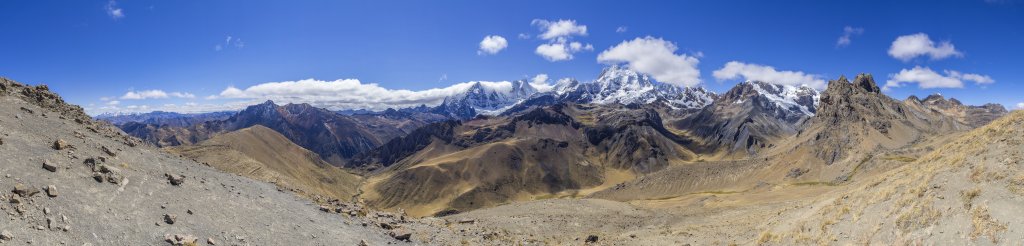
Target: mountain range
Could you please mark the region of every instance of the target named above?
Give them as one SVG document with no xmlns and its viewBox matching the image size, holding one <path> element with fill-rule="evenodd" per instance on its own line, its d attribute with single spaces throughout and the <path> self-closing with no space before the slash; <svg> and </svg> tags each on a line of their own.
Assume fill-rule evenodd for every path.
<svg viewBox="0 0 1024 246">
<path fill-rule="evenodd" d="M 335 112 L 303 104 L 277 105 L 270 101 L 249 107 L 228 118 L 181 126 L 129 122 L 119 125 L 124 131 L 160 146 L 192 145 L 225 133 L 255 126 L 265 126 L 334 165 L 363 173 L 367 178 L 358 197 L 374 207 L 385 209 L 403 208 L 415 216 L 458 213 L 510 202 L 550 197 L 604 197 L 610 199 L 636 199 L 644 193 L 630 189 L 627 184 L 686 170 L 718 162 L 714 169 L 756 173 L 782 179 L 814 179 L 805 182 L 843 182 L 861 168 L 859 160 L 874 158 L 875 151 L 904 148 L 938 136 L 969 130 L 1008 113 L 1000 105 L 969 106 L 934 95 L 922 100 L 912 97 L 901 102 L 884 95 L 869 74 L 858 75 L 851 83 L 844 77 L 831 81 L 826 90 L 756 81 L 744 81 L 721 95 L 700 88 L 678 87 L 653 81 L 649 76 L 618 66 L 609 66 L 592 82 L 582 83 L 568 78 L 543 91 L 524 80 L 508 82 L 475 82 L 464 91 L 448 97 L 439 105 L 370 112 L 361 111 Z M 788 171 L 770 175 L 751 167 L 776 167 Z M 732 179 L 723 179 L 675 191 L 695 190 Z M 616 191 L 607 188 L 626 184 Z"/>
<path fill-rule="evenodd" d="M 14 227 L 0 227 L 0 241 L 28 235 L 44 245 L 59 239 L 113 243 L 152 241 L 160 233 L 172 244 L 198 234 L 236 244 L 286 244 L 309 240 L 324 244 L 361 238 L 369 244 L 393 243 L 391 239 L 427 244 L 570 244 L 581 240 L 628 244 L 804 244 L 969 242 L 999 244 L 1017 237 L 1023 224 L 1010 220 L 1019 209 L 1024 180 L 1020 175 L 1022 114 L 995 104 L 971 106 L 937 95 L 896 100 L 884 94 L 869 73 L 830 80 L 825 91 L 758 81 L 744 81 L 720 96 L 698 88 L 673 88 L 621 67 L 610 67 L 594 82 L 582 83 L 566 80 L 544 92 L 521 80 L 516 88 L 483 82 L 439 105 L 380 111 L 333 111 L 302 104 L 261 103 L 229 115 L 187 115 L 115 116 L 128 121 L 115 126 L 93 119 L 43 86 L 29 87 L 5 79 L 0 82 L 0 121 L 2 157 L 14 161 L 3 170 L 18 177 L 0 180 L 0 185 L 15 187 L 7 198 Z M 235 229 L 241 223 L 289 233 L 271 239 Z M 141 232 L 128 238 L 79 221 L 122 222 L 114 230 Z M 48 198 L 33 197 L 32 187 L 43 186 Z M 462 108 L 474 114 L 453 115 L 447 108 Z M 45 219 L 54 211 L 71 219 Z M 96 206 L 118 208 L 97 213 Z"/>
</svg>

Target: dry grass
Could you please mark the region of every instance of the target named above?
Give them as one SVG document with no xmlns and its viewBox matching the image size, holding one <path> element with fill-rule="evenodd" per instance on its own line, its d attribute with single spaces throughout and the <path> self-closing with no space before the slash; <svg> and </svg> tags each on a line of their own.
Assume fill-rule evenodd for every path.
<svg viewBox="0 0 1024 246">
<path fill-rule="evenodd" d="M 999 244 L 999 234 L 1007 230 L 1006 224 L 1000 223 L 992 218 L 988 211 L 988 207 L 983 205 L 972 209 L 972 223 L 974 228 L 970 235 L 972 239 L 976 239 L 981 236 L 987 236 L 993 244 Z"/>
<path fill-rule="evenodd" d="M 905 156 L 886 156 L 881 158 L 884 160 L 890 160 L 903 162 L 907 162 L 907 163 L 916 161 L 918 159 L 916 158 Z"/>
<path fill-rule="evenodd" d="M 779 241 L 779 237 L 773 234 L 769 231 L 763 231 L 759 236 L 757 240 L 756 244 L 760 245 L 764 245 L 769 244 L 773 242 Z"/>
<path fill-rule="evenodd" d="M 1024 196 L 1024 174 L 1021 174 L 1009 180 L 1007 187 L 1008 190 L 1016 194 Z"/>
<path fill-rule="evenodd" d="M 961 191 L 961 199 L 964 205 L 964 208 L 970 209 L 972 206 L 974 198 L 978 197 L 981 193 L 981 189 L 976 187 L 976 188 L 969 190 Z"/>
<path fill-rule="evenodd" d="M 911 207 L 898 216 L 896 222 L 896 226 L 905 233 L 932 225 L 938 220 L 941 215 L 941 212 L 930 205 L 917 205 L 912 207 Z"/>
</svg>

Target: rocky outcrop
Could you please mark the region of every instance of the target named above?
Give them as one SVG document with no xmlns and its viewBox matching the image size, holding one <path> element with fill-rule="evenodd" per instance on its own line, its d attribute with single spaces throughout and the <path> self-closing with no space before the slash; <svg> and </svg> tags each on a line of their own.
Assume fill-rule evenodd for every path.
<svg viewBox="0 0 1024 246">
<path fill-rule="evenodd" d="M 816 156 L 830 164 L 851 156 L 852 151 L 867 155 L 879 147 L 891 149 L 908 145 L 927 136 L 965 130 L 970 128 L 945 114 L 928 110 L 923 110 L 919 107 L 895 100 L 881 93 L 871 74 L 859 74 L 851 84 L 844 76 L 829 82 L 828 87 L 821 97 L 821 101 L 816 116 L 812 118 L 806 134 L 813 134 L 813 140 L 805 144 L 812 146 Z"/>
</svg>

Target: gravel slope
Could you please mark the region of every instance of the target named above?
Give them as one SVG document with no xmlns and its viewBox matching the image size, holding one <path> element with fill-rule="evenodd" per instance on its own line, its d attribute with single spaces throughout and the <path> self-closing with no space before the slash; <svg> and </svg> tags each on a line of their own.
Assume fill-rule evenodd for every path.
<svg viewBox="0 0 1024 246">
<path fill-rule="evenodd" d="M 0 219 L 0 234 L 11 239 L 0 239 L 4 243 L 43 245 L 166 245 L 165 236 L 169 234 L 194 235 L 202 245 L 210 238 L 219 245 L 353 245 L 363 239 L 373 245 L 398 242 L 383 230 L 373 226 L 363 226 L 364 218 L 321 212 L 316 205 L 291 193 L 279 191 L 274 185 L 218 171 L 213 168 L 179 158 L 147 146 L 130 147 L 136 143 L 110 127 L 67 113 L 55 113 L 50 109 L 78 108 L 71 106 L 55 107 L 51 105 L 25 101 L 36 96 L 18 85 L 3 80 L 8 95 L 0 97 Z M 165 174 L 184 175 L 184 183 L 172 186 Z M 62 139 L 67 145 L 58 150 L 53 143 Z M 164 218 L 165 213 L 177 218 L 169 225 Z M 53 185 L 55 198 L 48 196 L 46 187 Z M 54 166 L 53 172 L 44 168 L 44 163 Z M 96 161 L 96 165 L 86 164 L 89 157 Z M 103 182 L 96 182 L 95 175 L 99 175 Z M 97 161 L 101 156 L 107 161 Z"/>
</svg>

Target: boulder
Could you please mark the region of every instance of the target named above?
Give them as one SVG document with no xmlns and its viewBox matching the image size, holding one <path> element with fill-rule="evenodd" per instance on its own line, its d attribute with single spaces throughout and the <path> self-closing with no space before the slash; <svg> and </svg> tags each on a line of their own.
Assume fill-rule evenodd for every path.
<svg viewBox="0 0 1024 246">
<path fill-rule="evenodd" d="M 586 238 L 585 243 L 594 243 L 598 242 L 599 238 L 598 236 L 594 235 L 590 235 Z"/>
</svg>

